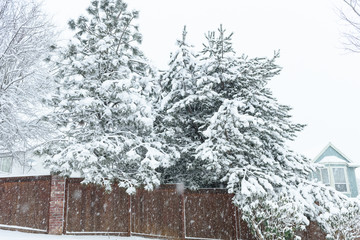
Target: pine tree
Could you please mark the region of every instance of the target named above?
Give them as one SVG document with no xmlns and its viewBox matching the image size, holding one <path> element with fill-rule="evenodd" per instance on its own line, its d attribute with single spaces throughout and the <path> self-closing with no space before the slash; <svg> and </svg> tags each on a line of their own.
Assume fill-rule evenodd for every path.
<svg viewBox="0 0 360 240">
<path fill-rule="evenodd" d="M 48 147 L 47 152 L 53 156 L 47 162 L 53 172 L 68 175 L 78 171 L 85 178 L 84 182 L 104 185 L 110 190 L 112 182 L 117 182 L 119 186 L 127 188 L 128 193 L 133 193 L 136 187 L 144 185 L 146 189 L 150 189 L 159 184 L 159 174 L 156 169 L 167 164 L 166 155 L 161 152 L 159 143 L 155 139 L 153 132 L 154 113 L 152 107 L 151 100 L 155 87 L 152 76 L 152 71 L 149 67 L 146 59 L 139 48 L 142 38 L 137 26 L 133 22 L 139 15 L 137 11 L 127 11 L 127 5 L 121 0 L 92 0 L 88 12 L 88 17 L 81 16 L 76 20 L 70 20 L 69 25 L 76 34 L 69 46 L 59 51 L 58 61 L 59 69 L 57 76 L 59 91 L 50 101 L 55 108 L 55 112 L 48 118 L 57 125 L 64 138 Z"/>
<path fill-rule="evenodd" d="M 196 147 L 202 140 L 202 136 L 198 130 L 200 124 L 196 122 L 196 116 L 199 110 L 197 105 L 189 101 L 195 93 L 196 87 L 196 81 L 199 76 L 198 59 L 193 46 L 186 41 L 187 33 L 185 26 L 182 35 L 182 39 L 177 41 L 177 49 L 171 55 L 168 69 L 160 75 L 161 92 L 161 96 L 159 100 L 159 112 L 156 126 L 159 134 L 165 143 L 164 145 L 167 152 L 171 153 L 173 166 L 163 169 L 163 183 L 184 183 L 190 187 L 197 187 L 200 185 L 199 168 L 195 165 L 194 156 Z"/>
<path fill-rule="evenodd" d="M 294 153 L 286 146 L 286 142 L 292 140 L 304 126 L 290 122 L 290 107 L 278 103 L 267 86 L 268 81 L 279 73 L 280 67 L 275 64 L 278 53 L 271 59 L 260 58 L 250 59 L 244 56 L 236 58 L 231 43 L 231 34 L 225 37 L 225 30 L 220 27 L 218 38 L 213 32 L 207 35 L 208 45 L 205 45 L 203 53 L 209 55 L 204 61 L 204 75 L 201 87 L 198 92 L 198 96 L 208 96 L 207 100 L 209 107 L 204 114 L 202 132 L 206 139 L 197 149 L 197 159 L 208 172 L 208 181 L 222 181 L 227 187 L 230 192 L 235 194 L 234 203 L 242 209 L 243 218 L 249 223 L 259 239 L 291 237 L 297 227 L 303 227 L 308 222 L 299 209 L 300 205 L 293 204 L 294 197 L 291 193 L 301 179 L 306 178 L 312 169 L 305 158 Z M 281 222 L 279 216 L 294 216 Z M 271 225 L 274 221 L 277 225 Z"/>
<path fill-rule="evenodd" d="M 190 51 L 184 51 L 184 45 L 179 44 L 181 55 L 173 53 L 169 68 L 163 76 L 162 86 L 164 95 L 162 106 L 165 111 L 162 122 L 167 144 L 177 149 L 180 154 L 173 157 L 175 165 L 164 172 L 171 176 L 175 176 L 190 187 L 207 187 L 222 184 L 228 188 L 229 192 L 234 193 L 234 202 L 242 211 L 243 218 L 248 222 L 258 238 L 291 238 L 296 230 L 306 225 L 308 221 L 304 214 L 303 207 L 295 201 L 296 197 L 291 194 L 299 182 L 309 174 L 312 169 L 307 160 L 288 149 L 286 142 L 293 139 L 304 126 L 290 122 L 290 107 L 278 103 L 267 86 L 268 81 L 280 72 L 280 67 L 275 64 L 278 54 L 270 59 L 261 58 L 249 59 L 245 56 L 238 57 L 232 46 L 232 34 L 227 35 L 221 25 L 217 33 L 209 32 L 206 36 L 207 41 L 202 52 L 198 54 L 189 54 Z M 183 86 L 187 86 L 185 92 Z M 293 218 L 284 217 L 289 215 Z"/>
<path fill-rule="evenodd" d="M 197 121 L 202 123 L 200 130 L 205 139 L 196 150 L 196 165 L 204 168 L 203 183 L 222 182 L 227 188 L 229 192 L 234 194 L 233 203 L 241 209 L 242 217 L 249 225 L 258 239 L 294 239 L 299 230 L 303 230 L 310 220 L 317 222 L 330 237 L 339 234 L 355 236 L 354 230 L 335 228 L 334 219 L 341 219 L 342 224 L 346 224 L 345 218 L 356 227 L 359 205 L 358 201 L 350 201 L 344 196 L 331 189 L 308 180 L 308 176 L 314 169 L 306 158 L 292 151 L 286 144 L 294 139 L 297 133 L 303 129 L 304 125 L 293 123 L 289 113 L 290 107 L 279 103 L 273 96 L 267 85 L 269 81 L 280 72 L 280 67 L 275 62 L 279 55 L 277 52 L 272 59 L 260 58 L 250 59 L 244 56 L 237 57 L 231 45 L 231 34 L 226 37 L 224 29 L 220 25 L 218 37 L 211 31 L 207 36 L 208 44 L 204 45 L 203 56 L 200 64 L 202 70 L 193 99 L 197 99 L 202 111 Z M 343 207 L 351 206 L 350 210 L 344 212 Z"/>
</svg>

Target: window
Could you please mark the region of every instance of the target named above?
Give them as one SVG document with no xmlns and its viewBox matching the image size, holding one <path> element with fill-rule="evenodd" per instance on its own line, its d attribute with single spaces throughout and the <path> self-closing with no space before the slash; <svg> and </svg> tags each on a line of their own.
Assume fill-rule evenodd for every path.
<svg viewBox="0 0 360 240">
<path fill-rule="evenodd" d="M 342 167 L 328 166 L 329 167 L 318 169 L 317 170 L 317 171 L 312 173 L 312 177 L 317 181 L 321 181 L 324 185 L 333 187 L 334 188 L 338 191 L 344 193 L 349 192 L 349 188 L 348 184 L 347 179 L 346 167 Z"/>
<path fill-rule="evenodd" d="M 327 186 L 330 186 L 330 182 L 329 173 L 327 168 L 321 168 L 323 169 L 319 169 L 314 173 L 313 174 L 313 178 L 317 181 L 321 182 Z"/>
<path fill-rule="evenodd" d="M 335 189 L 341 192 L 347 192 L 347 185 L 346 181 L 345 168 L 332 168 L 334 180 L 334 185 Z"/>
<path fill-rule="evenodd" d="M 330 182 L 328 170 L 327 168 L 323 168 L 319 171 L 321 171 L 322 182 L 327 186 L 330 186 Z"/>
<path fill-rule="evenodd" d="M 12 164 L 13 160 L 12 162 L 12 157 L 0 157 L 0 172 L 5 172 L 9 173 L 11 172 Z"/>
</svg>

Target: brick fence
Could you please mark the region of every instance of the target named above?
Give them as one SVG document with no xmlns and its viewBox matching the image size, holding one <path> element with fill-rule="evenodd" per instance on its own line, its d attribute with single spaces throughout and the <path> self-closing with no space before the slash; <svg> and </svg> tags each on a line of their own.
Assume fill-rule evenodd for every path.
<svg viewBox="0 0 360 240">
<path fill-rule="evenodd" d="M 74 178 L 64 179 L 57 176 L 42 176 L 40 177 L 26 177 L 0 178 L 0 228 L 42 233 L 57 234 L 89 234 L 120 235 L 127 236 L 134 235 L 170 239 L 255 239 L 252 235 L 246 224 L 241 218 L 241 212 L 231 203 L 232 196 L 223 189 L 201 189 L 197 191 L 190 191 L 175 185 L 164 185 L 150 192 L 139 189 L 135 195 L 130 196 L 126 194 L 125 190 L 114 186 L 112 192 L 107 192 L 101 187 L 93 185 L 85 185 L 81 184 L 82 179 Z M 325 235 L 316 224 L 312 223 L 308 227 L 307 231 L 302 234 L 302 239 L 325 239 Z"/>
</svg>

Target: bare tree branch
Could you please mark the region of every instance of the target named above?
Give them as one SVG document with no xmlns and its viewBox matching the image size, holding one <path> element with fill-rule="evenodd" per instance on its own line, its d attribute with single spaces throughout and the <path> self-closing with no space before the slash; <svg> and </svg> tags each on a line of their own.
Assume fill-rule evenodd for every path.
<svg viewBox="0 0 360 240">
<path fill-rule="evenodd" d="M 54 35 L 53 27 L 41 10 L 41 5 L 32 0 L 28 1 L 16 0 L 2 0 L 0 3 L 0 147 L 1 151 L 6 151 L 10 153 L 14 153 L 28 149 L 34 145 L 38 145 L 47 135 L 48 130 L 46 122 L 38 121 L 39 113 L 44 110 L 39 107 L 41 98 L 48 93 L 48 78 L 49 72 L 43 61 L 49 53 L 50 46 L 54 41 Z"/>
<path fill-rule="evenodd" d="M 346 49 L 353 52 L 360 52 L 360 1 L 358 0 L 344 0 L 342 1 L 346 4 L 344 8 L 340 10 L 340 16 L 343 21 L 347 23 L 348 27 L 349 27 L 347 31 L 343 33 L 344 38 L 345 40 L 344 44 L 345 48 Z"/>
</svg>

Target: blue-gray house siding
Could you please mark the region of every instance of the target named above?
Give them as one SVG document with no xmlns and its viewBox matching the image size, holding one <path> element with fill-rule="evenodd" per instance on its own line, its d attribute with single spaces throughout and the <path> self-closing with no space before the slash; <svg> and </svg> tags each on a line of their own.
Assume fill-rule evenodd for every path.
<svg viewBox="0 0 360 240">
<path fill-rule="evenodd" d="M 330 143 L 319 155 L 319 156 L 314 159 L 314 163 L 319 163 L 317 164 L 323 165 L 323 169 L 327 169 L 329 171 L 323 170 L 324 175 L 319 171 L 313 174 L 314 178 L 324 182 L 330 182 L 325 185 L 329 185 L 335 188 L 335 185 L 342 185 L 340 184 L 336 184 L 336 180 L 334 174 L 333 176 L 333 171 L 338 172 L 341 170 L 338 168 L 344 168 L 345 175 L 347 186 L 348 191 L 342 193 L 350 197 L 356 197 L 358 194 L 358 190 L 355 172 L 355 169 L 359 166 L 351 161 L 343 154 Z M 321 176 L 328 174 L 330 176 Z M 331 161 L 326 160 L 330 159 Z"/>
</svg>

